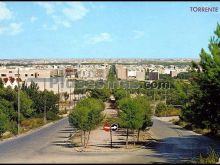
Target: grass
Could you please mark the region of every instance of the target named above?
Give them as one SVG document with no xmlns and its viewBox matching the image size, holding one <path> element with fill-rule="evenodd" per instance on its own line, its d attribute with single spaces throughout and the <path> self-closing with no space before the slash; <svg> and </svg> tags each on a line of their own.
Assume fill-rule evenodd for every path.
<svg viewBox="0 0 220 165">
<path fill-rule="evenodd" d="M 40 127 L 44 125 L 44 122 L 42 118 L 29 118 L 31 119 L 26 119 L 22 121 L 21 120 L 20 127 L 20 133 L 25 133 L 33 129 Z M 8 131 L 9 133 L 0 137 L 0 140 L 2 140 L 15 136 L 17 133 L 18 132 L 14 133 L 12 131 Z M 51 119 L 49 120 L 48 118 L 47 123 L 48 123 L 56 121 L 62 118 L 63 117 L 56 117 L 58 118 L 54 118 L 52 121 Z"/>
<path fill-rule="evenodd" d="M 219 154 L 218 153 L 213 150 L 215 149 L 209 149 L 211 150 L 207 153 L 209 154 L 200 154 L 199 158 L 195 159 L 197 160 L 192 161 L 193 164 L 216 164 L 217 161 L 218 163 L 220 156 L 219 158 Z"/>
<path fill-rule="evenodd" d="M 9 134 L 1 136 L 0 139 L 1 140 L 2 140 L 15 136 L 11 133 L 9 133 Z"/>
<path fill-rule="evenodd" d="M 210 129 L 206 128 L 198 128 L 194 127 L 191 123 L 181 120 L 178 120 L 174 119 L 170 121 L 174 124 L 177 125 L 178 125 L 188 130 L 190 130 L 199 134 L 205 135 L 209 135 L 211 131 Z"/>
<path fill-rule="evenodd" d="M 44 122 L 42 118 L 33 118 L 29 119 L 26 119 L 21 122 L 21 126 L 22 128 L 21 132 L 23 133 L 35 128 L 37 128 L 44 125 Z"/>
<path fill-rule="evenodd" d="M 180 110 L 175 108 L 170 108 L 166 110 L 158 113 L 157 112 L 156 116 L 161 117 L 166 117 L 175 116 L 179 116 L 180 114 Z"/>
<path fill-rule="evenodd" d="M 65 110 L 60 110 L 58 114 L 59 115 L 63 115 L 68 113 L 68 109 L 63 109 Z M 69 109 L 69 111 L 70 111 L 70 110 Z"/>
</svg>

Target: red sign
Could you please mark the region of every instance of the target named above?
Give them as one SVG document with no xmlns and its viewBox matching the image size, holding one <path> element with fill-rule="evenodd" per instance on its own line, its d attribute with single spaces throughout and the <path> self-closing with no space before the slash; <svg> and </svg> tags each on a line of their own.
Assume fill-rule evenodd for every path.
<svg viewBox="0 0 220 165">
<path fill-rule="evenodd" d="M 108 131 L 110 131 L 111 127 L 108 123 L 104 124 L 103 129 L 103 130 Z"/>
</svg>

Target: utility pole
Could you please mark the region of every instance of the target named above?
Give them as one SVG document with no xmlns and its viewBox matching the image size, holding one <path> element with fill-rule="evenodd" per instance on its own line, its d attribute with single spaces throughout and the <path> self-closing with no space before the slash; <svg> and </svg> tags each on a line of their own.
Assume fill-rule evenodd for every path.
<svg viewBox="0 0 220 165">
<path fill-rule="evenodd" d="M 69 108 L 71 108 L 71 86 L 70 89 L 69 99 L 70 98 Z"/>
<path fill-rule="evenodd" d="M 19 68 L 18 69 L 18 126 L 17 124 L 18 128 L 18 136 L 20 133 L 20 88 L 19 81 L 20 77 Z"/>
<path fill-rule="evenodd" d="M 59 80 L 58 83 L 58 112 L 60 108 L 60 100 L 59 87 Z"/>
<path fill-rule="evenodd" d="M 46 113 L 46 96 L 45 83 L 45 77 L 44 79 L 44 124 L 48 123 L 47 122 Z"/>
</svg>

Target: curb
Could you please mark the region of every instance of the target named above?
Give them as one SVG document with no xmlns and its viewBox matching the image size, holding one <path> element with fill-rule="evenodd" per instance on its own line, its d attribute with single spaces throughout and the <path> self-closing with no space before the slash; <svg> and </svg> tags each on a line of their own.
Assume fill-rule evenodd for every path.
<svg viewBox="0 0 220 165">
<path fill-rule="evenodd" d="M 6 142 L 21 138 L 29 135 L 32 133 L 39 131 L 44 128 L 46 128 L 53 124 L 55 124 L 67 118 L 68 117 L 64 117 L 60 119 L 59 120 L 50 122 L 44 125 L 30 130 L 26 132 L 19 135 L 16 135 L 9 138 L 4 139 L 0 141 L 0 144 L 6 143 Z"/>
</svg>

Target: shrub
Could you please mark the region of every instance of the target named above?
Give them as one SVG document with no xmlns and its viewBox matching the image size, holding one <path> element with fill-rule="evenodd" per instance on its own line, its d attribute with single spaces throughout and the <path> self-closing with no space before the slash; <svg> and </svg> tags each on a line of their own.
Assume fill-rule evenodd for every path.
<svg viewBox="0 0 220 165">
<path fill-rule="evenodd" d="M 47 119 L 50 120 L 58 120 L 60 117 L 55 113 L 51 111 L 48 111 L 47 114 Z"/>
<path fill-rule="evenodd" d="M 8 128 L 8 122 L 9 124 L 8 120 L 7 115 L 3 114 L 5 113 L 0 113 L 0 138 L 1 136 Z"/>
<path fill-rule="evenodd" d="M 161 102 L 159 103 L 158 103 L 155 110 L 155 114 L 157 115 L 161 113 L 162 112 L 166 111 L 167 109 L 167 108 L 166 104 L 165 104 Z"/>
<path fill-rule="evenodd" d="M 164 117 L 174 116 L 178 116 L 182 113 L 179 112 L 181 112 L 180 110 L 175 108 L 172 106 L 167 106 L 163 103 L 160 103 L 156 106 L 155 115 L 159 117 L 165 116 Z"/>
<path fill-rule="evenodd" d="M 59 113 L 59 115 L 63 115 L 68 113 L 68 110 L 66 108 L 63 110 L 59 111 L 58 115 Z"/>
<path fill-rule="evenodd" d="M 36 128 L 43 125 L 43 119 L 41 118 L 31 118 L 33 119 L 28 119 L 24 120 L 21 122 L 21 126 L 25 128 L 25 129 L 29 129 Z"/>
<path fill-rule="evenodd" d="M 17 134 L 18 130 L 17 123 L 16 121 L 10 121 L 9 127 L 9 131 L 13 134 L 15 134 L 13 135 Z"/>
<path fill-rule="evenodd" d="M 212 149 L 211 148 L 207 155 L 203 156 L 201 153 L 198 159 L 197 161 L 196 159 L 196 164 L 216 164 L 217 161 L 218 163 L 219 157 L 218 153 L 217 153 Z"/>
</svg>

